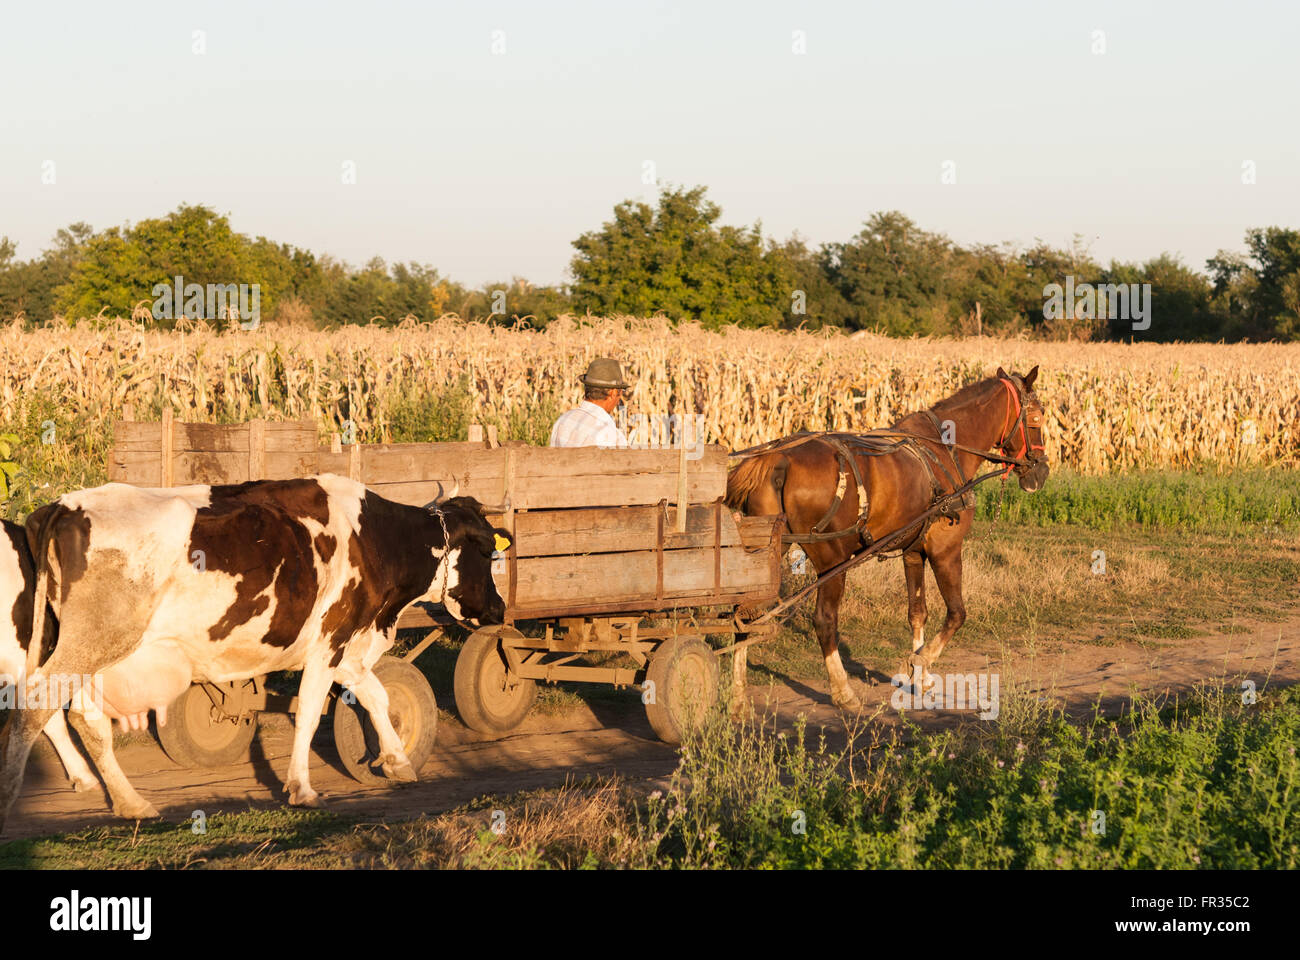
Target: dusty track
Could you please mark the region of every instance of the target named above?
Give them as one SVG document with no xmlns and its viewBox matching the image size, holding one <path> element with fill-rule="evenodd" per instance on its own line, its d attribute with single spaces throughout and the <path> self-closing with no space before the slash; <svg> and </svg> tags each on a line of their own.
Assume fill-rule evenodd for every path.
<svg viewBox="0 0 1300 960">
<path fill-rule="evenodd" d="M 339 768 L 325 723 L 317 735 L 312 762 L 313 786 L 327 797 L 330 809 L 342 813 L 398 819 L 446 810 L 480 796 L 561 785 L 567 778 L 616 773 L 631 782 L 667 777 L 676 764 L 676 751 L 654 739 L 636 694 L 629 692 L 627 705 L 580 706 L 560 717 L 533 716 L 516 735 L 497 741 L 484 741 L 444 714 L 435 754 L 421 771 L 421 783 L 394 787 L 358 785 Z M 1116 709 L 1135 689 L 1155 693 L 1185 691 L 1200 681 L 1247 676 L 1259 685 L 1300 683 L 1300 618 L 1281 623 L 1247 625 L 1247 632 L 1146 645 L 1057 644 L 1000 661 L 954 648 L 938 667 L 947 672 L 998 672 L 1004 697 L 1010 689 L 1063 701 L 1070 710 L 1083 712 L 1100 697 L 1109 709 Z M 254 746 L 253 761 L 222 768 L 189 771 L 172 763 L 155 743 L 136 740 L 119 747 L 119 760 L 139 792 L 159 808 L 166 821 L 188 824 L 192 811 L 211 812 L 280 806 L 291 743 L 289 719 L 271 716 L 264 721 Z M 120 822 L 108 814 L 104 792 L 74 793 L 52 752 L 43 741 L 31 762 L 23 792 L 9 820 L 3 840 Z M 823 690 L 792 681 L 750 690 L 756 709 L 774 711 L 783 724 L 804 713 L 812 724 L 843 728 L 842 720 Z M 893 690 L 886 676 L 850 662 L 849 669 L 869 711 L 886 704 L 879 723 L 897 723 L 897 716 L 887 705 Z M 909 714 L 913 720 L 930 727 L 952 726 L 971 717 L 973 712 L 937 711 Z"/>
</svg>

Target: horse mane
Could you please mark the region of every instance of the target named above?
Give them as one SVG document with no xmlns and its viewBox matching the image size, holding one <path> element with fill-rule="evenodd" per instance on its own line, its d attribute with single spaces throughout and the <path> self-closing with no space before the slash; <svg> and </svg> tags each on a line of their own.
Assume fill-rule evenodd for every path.
<svg viewBox="0 0 1300 960">
<path fill-rule="evenodd" d="M 962 406 L 967 403 L 976 399 L 978 394 L 990 384 L 996 382 L 997 377 L 989 377 L 966 385 L 951 395 L 938 401 L 931 407 L 910 411 L 899 418 L 892 426 L 896 427 L 904 421 L 921 413 L 926 409 L 938 411 Z"/>
<path fill-rule="evenodd" d="M 763 454 L 745 459 L 728 473 L 725 503 L 731 509 L 743 510 L 751 493 L 763 486 L 771 483 L 775 469 L 784 458 L 779 454 Z"/>
</svg>

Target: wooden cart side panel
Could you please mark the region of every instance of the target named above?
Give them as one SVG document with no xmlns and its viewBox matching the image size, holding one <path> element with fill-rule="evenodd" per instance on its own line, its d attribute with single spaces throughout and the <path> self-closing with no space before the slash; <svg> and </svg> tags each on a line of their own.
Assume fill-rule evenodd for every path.
<svg viewBox="0 0 1300 960">
<path fill-rule="evenodd" d="M 250 452 L 179 451 L 172 456 L 174 485 L 241 483 L 250 479 Z M 153 487 L 158 485 L 161 452 L 115 451 L 110 459 L 108 475 L 110 481 Z M 261 475 L 258 479 L 290 479 L 315 474 L 315 453 L 284 451 L 266 451 Z"/>
<path fill-rule="evenodd" d="M 501 503 L 504 494 L 507 458 L 512 451 L 517 460 L 510 499 L 516 510 L 643 505 L 676 500 L 679 493 L 679 464 L 677 450 L 603 450 L 595 448 L 559 449 L 518 446 L 490 449 L 463 444 L 432 444 L 408 451 L 407 445 L 364 446 L 360 448 L 362 482 L 384 496 L 405 503 L 425 503 L 453 488 L 488 503 Z M 725 494 L 726 452 L 715 446 L 706 448 L 701 459 L 687 462 L 687 495 L 690 502 L 711 502 Z M 321 450 L 317 460 L 317 471 L 347 474 L 347 454 Z"/>
<path fill-rule="evenodd" d="M 657 569 L 655 551 L 566 556 L 521 558 L 517 562 L 518 578 L 516 608 L 525 608 L 579 601 L 595 609 L 643 599 L 651 609 L 655 604 Z M 663 570 L 663 594 L 665 600 L 697 600 L 714 594 L 715 552 L 712 548 L 665 551 Z M 727 593 L 746 593 L 766 589 L 771 582 L 770 557 L 764 552 L 751 552 L 739 547 L 721 549 L 720 565 L 721 579 Z"/>
<path fill-rule="evenodd" d="M 173 421 L 173 450 L 178 451 L 246 452 L 250 449 L 250 423 L 231 424 L 186 423 Z M 265 448 L 268 453 L 283 452 L 311 453 L 317 449 L 317 428 L 312 420 L 265 422 Z M 160 452 L 162 447 L 162 424 L 158 422 L 119 422 L 114 422 L 114 450 L 125 453 Z"/>
<path fill-rule="evenodd" d="M 677 506 L 634 506 L 618 509 L 602 508 L 534 511 L 515 514 L 515 533 L 519 557 L 528 557 L 626 552 L 656 549 L 659 514 L 664 511 L 664 545 L 667 550 L 713 547 L 715 538 L 715 508 L 711 505 L 694 505 L 688 508 L 685 534 L 676 533 Z M 724 510 L 721 518 L 720 545 L 724 547 L 738 546 L 745 542 L 730 512 Z"/>
</svg>

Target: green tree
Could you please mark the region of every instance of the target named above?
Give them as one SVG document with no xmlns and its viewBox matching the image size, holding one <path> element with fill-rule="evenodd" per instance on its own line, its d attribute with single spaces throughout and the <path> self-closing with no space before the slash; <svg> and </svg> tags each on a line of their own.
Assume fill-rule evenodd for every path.
<svg viewBox="0 0 1300 960">
<path fill-rule="evenodd" d="M 76 264 L 82 257 L 86 244 L 93 234 L 93 229 L 83 221 L 57 231 L 52 244 L 39 258 L 19 263 L 14 259 L 15 247 L 7 238 L 0 240 L 0 316 L 9 317 L 22 313 L 32 322 L 46 322 L 55 314 L 56 290 L 68 281 Z"/>
<path fill-rule="evenodd" d="M 657 208 L 635 200 L 616 205 L 613 218 L 596 231 L 585 233 L 572 243 L 578 252 L 571 262 L 575 308 L 602 315 L 625 314 L 646 317 L 660 312 L 674 319 L 698 320 L 710 328 L 732 323 L 748 326 L 774 326 L 782 324 L 794 287 L 784 259 L 762 238 L 760 224 L 748 228 L 716 225 L 722 210 L 705 197 L 705 186 L 690 189 L 667 187 L 661 191 Z"/>
<path fill-rule="evenodd" d="M 104 310 L 113 315 L 130 316 L 136 304 L 154 302 L 153 288 L 159 284 L 171 285 L 177 275 L 187 284 L 258 284 L 261 312 L 265 317 L 273 313 L 279 291 L 268 280 L 273 274 L 256 254 L 253 243 L 231 229 L 228 219 L 203 206 L 183 205 L 165 217 L 141 221 L 134 227 L 112 227 L 88 239 L 67 282 L 56 290 L 57 310 L 71 317 L 93 316 Z M 172 304 L 173 317 L 160 322 L 170 326 L 183 313 L 183 304 Z"/>
<path fill-rule="evenodd" d="M 823 252 L 823 267 L 830 282 L 853 309 L 853 326 L 878 327 L 892 335 L 905 335 L 948 332 L 952 318 L 949 276 L 959 253 L 944 235 L 926 232 L 899 211 L 873 213 L 856 236 L 844 243 L 827 244 Z"/>
<path fill-rule="evenodd" d="M 1213 281 L 1213 294 L 1218 308 L 1229 317 L 1240 336 L 1258 340 L 1278 339 L 1289 340 L 1300 339 L 1300 230 L 1276 227 L 1249 229 L 1246 234 L 1247 255 L 1220 251 L 1206 262 Z"/>
</svg>

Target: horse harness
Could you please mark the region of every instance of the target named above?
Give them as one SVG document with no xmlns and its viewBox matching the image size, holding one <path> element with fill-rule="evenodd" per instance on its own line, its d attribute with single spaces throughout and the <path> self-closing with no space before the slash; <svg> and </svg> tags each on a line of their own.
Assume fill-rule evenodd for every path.
<svg viewBox="0 0 1300 960">
<path fill-rule="evenodd" d="M 924 437 L 903 431 L 879 430 L 860 433 L 803 431 L 790 437 L 746 449 L 732 456 L 745 456 L 784 451 L 815 440 L 825 444 L 835 452 L 839 467 L 839 477 L 835 494 L 827 511 L 807 535 L 785 534 L 782 542 L 803 544 L 832 541 L 857 533 L 863 545 L 868 547 L 874 542 L 866 523 L 870 512 L 870 501 L 857 457 L 881 456 L 905 452 L 915 458 L 928 476 L 931 487 L 931 507 L 940 507 L 926 518 L 911 541 L 895 554 L 904 554 L 923 538 L 934 521 L 941 517 L 955 524 L 963 511 L 975 505 L 974 488 L 968 489 L 957 498 L 947 493 L 968 485 L 968 480 L 956 456 L 958 449 L 972 452 L 986 459 L 1007 462 L 1004 477 L 1032 451 L 1043 450 L 1041 415 L 1030 422 L 1015 386 L 1003 378 L 1016 410 L 1014 423 L 1004 424 L 1002 446 L 1009 442 L 1017 431 L 1022 435 L 1019 454 L 1001 457 L 945 440 L 943 426 L 932 409 L 922 411 L 936 431 L 937 438 Z M 842 506 L 850 474 L 856 487 L 859 507 L 858 518 L 850 527 L 834 531 L 828 529 Z M 936 443 L 944 447 L 949 456 L 943 459 L 930 446 Z M 950 486 L 945 488 L 937 471 L 941 471 Z M 1031 428 L 1037 431 L 1037 437 L 1030 437 Z M 1012 420 L 1010 403 L 1007 420 Z"/>
</svg>

